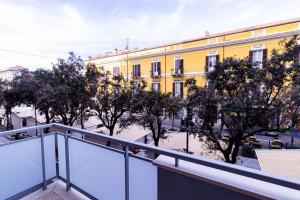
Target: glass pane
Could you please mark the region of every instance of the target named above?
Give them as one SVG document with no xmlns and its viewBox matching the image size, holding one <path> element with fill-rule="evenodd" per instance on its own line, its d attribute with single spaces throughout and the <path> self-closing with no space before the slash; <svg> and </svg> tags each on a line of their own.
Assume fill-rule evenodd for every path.
<svg viewBox="0 0 300 200">
<path fill-rule="evenodd" d="M 132 157 L 130 157 L 129 162 L 129 175 L 130 179 L 129 180 L 130 200 L 156 200 L 157 198 L 157 167 L 152 164 L 152 163 L 138 158 Z"/>
<path fill-rule="evenodd" d="M 70 170 L 70 179 L 71 183 L 79 187 L 93 196 L 99 199 L 124 199 L 125 193 L 125 178 L 124 157 L 123 153 L 121 153 L 104 148 L 103 148 L 90 144 L 70 138 L 69 141 Z"/>
<path fill-rule="evenodd" d="M 24 191 L 39 184 L 43 182 L 42 175 L 42 165 L 41 142 L 41 138 L 36 138 L 11 144 L 0 147 L 0 156 L 1 160 L 0 169 L 0 199 L 6 199 Z M 54 135 L 45 136 L 45 151 L 46 173 L 46 177 L 50 178 L 54 177 L 56 173 L 55 168 Z"/>
</svg>

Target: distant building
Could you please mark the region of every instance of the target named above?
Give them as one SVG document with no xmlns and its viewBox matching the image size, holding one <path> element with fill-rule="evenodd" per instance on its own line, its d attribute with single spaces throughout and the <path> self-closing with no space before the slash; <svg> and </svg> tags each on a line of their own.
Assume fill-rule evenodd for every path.
<svg viewBox="0 0 300 200">
<path fill-rule="evenodd" d="M 11 67 L 4 69 L 0 69 L 0 78 L 1 80 L 12 81 L 14 77 L 15 77 L 21 74 L 21 71 L 25 69 L 24 67 L 20 66 L 13 66 L 15 67 Z"/>
<path fill-rule="evenodd" d="M 18 106 L 19 107 L 14 107 L 12 110 L 11 118 L 12 120 L 13 129 L 17 129 L 26 127 L 35 126 L 35 112 L 34 107 Z M 46 120 L 44 116 L 39 114 L 39 112 L 37 109 L 36 113 L 37 121 L 37 125 L 45 124 Z"/>
<path fill-rule="evenodd" d="M 9 123 L 11 127 L 11 129 L 17 129 L 34 126 L 36 125 L 35 118 L 35 111 L 34 107 L 30 106 L 26 106 L 22 105 L 23 106 L 17 106 L 13 108 L 11 114 Z M 5 110 L 6 109 L 2 108 L 0 110 L 0 128 L 1 126 L 5 128 L 6 128 L 7 123 L 7 119 L 5 114 Z M 38 109 L 36 112 L 37 125 L 41 125 L 46 123 L 46 120 L 44 115 L 40 115 Z"/>
</svg>

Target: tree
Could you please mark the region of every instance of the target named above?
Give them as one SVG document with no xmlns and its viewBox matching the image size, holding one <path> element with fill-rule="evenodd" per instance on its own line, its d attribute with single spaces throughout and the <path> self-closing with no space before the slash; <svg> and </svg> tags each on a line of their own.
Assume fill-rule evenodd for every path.
<svg viewBox="0 0 300 200">
<path fill-rule="evenodd" d="M 81 87 L 82 91 L 80 91 L 81 95 L 80 112 L 81 128 L 84 129 L 84 120 L 88 118 L 90 116 L 89 112 L 89 108 L 93 106 L 93 101 L 92 99 L 96 96 L 99 86 L 99 79 L 101 74 L 94 63 L 88 63 L 85 67 L 84 86 L 85 87 Z"/>
<path fill-rule="evenodd" d="M 127 85 L 127 84 L 122 75 L 112 76 L 108 73 L 104 73 L 102 68 L 102 73 L 100 73 L 99 82 L 100 87 L 98 91 L 95 99 L 93 108 L 96 110 L 97 116 L 102 122 L 105 127 L 109 130 L 109 134 L 111 137 L 114 133 L 114 130 L 117 123 L 124 113 L 130 110 L 130 105 L 132 94 Z M 110 142 L 106 143 L 109 147 Z"/>
<path fill-rule="evenodd" d="M 38 90 L 39 86 L 35 80 L 32 72 L 31 72 L 27 70 L 22 70 L 20 75 L 15 77 L 9 84 L 9 87 L 5 93 L 4 97 L 5 97 L 6 104 L 5 105 L 7 120 L 8 126 L 7 124 L 7 129 L 10 129 L 9 124 L 10 120 L 9 117 L 11 114 L 11 109 L 15 106 L 23 104 L 28 105 L 33 105 L 35 109 L 35 114 L 36 112 L 36 102 L 37 104 L 36 94 L 35 94 Z M 37 126 L 36 113 L 35 115 L 35 123 Z"/>
<path fill-rule="evenodd" d="M 273 50 L 271 58 L 264 63 L 264 67 L 255 67 L 247 58 L 241 59 L 231 58 L 227 58 L 221 63 L 217 63 L 214 70 L 208 74 L 208 84 L 204 87 L 197 86 L 195 80 L 191 80 L 186 81 L 185 85 L 188 89 L 189 94 L 187 98 L 188 104 L 192 109 L 197 120 L 196 127 L 193 133 L 206 136 L 212 144 L 212 146 L 222 152 L 226 163 L 235 163 L 241 145 L 244 140 L 251 135 L 265 131 L 270 130 L 269 121 L 275 116 L 278 111 L 278 106 L 284 106 L 285 103 L 279 104 L 282 94 L 290 87 L 292 70 L 288 66 L 293 61 L 295 42 L 296 41 L 292 40 L 287 42 L 283 43 L 283 48 L 279 50 Z M 228 142 L 224 143 L 220 141 L 224 131 L 216 125 L 217 120 L 221 122 L 227 131 L 228 137 Z M 276 127 L 275 131 L 282 127 Z"/>
<path fill-rule="evenodd" d="M 54 84 L 53 81 L 53 75 L 52 71 L 44 69 L 38 69 L 33 72 L 32 71 L 33 76 L 34 80 L 33 78 L 32 84 L 36 84 L 38 88 L 34 91 L 35 99 L 35 103 L 34 101 L 35 106 L 42 115 L 45 115 L 46 123 L 48 125 L 55 116 L 55 113 L 53 109 L 55 105 L 55 98 L 53 94 L 53 90 L 52 85 Z"/>
<path fill-rule="evenodd" d="M 82 72 L 83 68 L 83 62 L 81 58 L 76 56 L 73 52 L 70 52 L 69 56 L 67 60 L 59 58 L 57 62 L 53 67 L 53 82 L 52 89 L 53 100 L 55 103 L 53 106 L 53 110 L 55 114 L 61 117 L 63 124 L 72 126 L 75 121 L 77 120 L 80 115 L 80 110 L 82 110 L 82 104 L 85 100 L 85 79 Z"/>
<path fill-rule="evenodd" d="M 172 114 L 176 114 L 180 111 L 181 107 L 177 105 L 179 105 L 179 100 L 171 97 L 171 95 L 162 93 L 159 91 L 148 91 L 140 90 L 136 93 L 135 93 L 133 106 L 131 111 L 135 114 L 130 116 L 127 120 L 127 125 L 132 124 L 137 124 L 141 126 L 149 128 L 152 132 L 152 136 L 155 146 L 158 146 L 160 139 L 164 137 L 165 132 L 162 127 L 162 121 L 166 118 L 172 116 Z"/>
</svg>

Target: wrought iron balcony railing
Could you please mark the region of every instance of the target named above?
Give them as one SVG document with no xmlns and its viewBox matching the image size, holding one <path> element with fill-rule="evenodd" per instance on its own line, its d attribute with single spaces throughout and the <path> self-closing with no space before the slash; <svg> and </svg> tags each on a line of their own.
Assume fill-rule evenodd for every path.
<svg viewBox="0 0 300 200">
<path fill-rule="evenodd" d="M 171 69 L 171 73 L 173 77 L 180 77 L 184 75 L 184 69 L 182 68 L 180 69 Z"/>
<path fill-rule="evenodd" d="M 153 70 L 150 71 L 151 77 L 152 78 L 160 78 L 161 76 L 161 72 L 159 71 L 151 71 Z"/>
</svg>

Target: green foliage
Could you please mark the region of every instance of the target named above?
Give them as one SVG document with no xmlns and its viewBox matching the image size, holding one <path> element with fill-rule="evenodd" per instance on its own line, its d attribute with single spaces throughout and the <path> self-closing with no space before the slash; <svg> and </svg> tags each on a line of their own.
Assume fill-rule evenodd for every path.
<svg viewBox="0 0 300 200">
<path fill-rule="evenodd" d="M 115 127 L 117 123 L 124 113 L 130 110 L 131 103 L 132 97 L 132 93 L 122 75 L 112 76 L 102 71 L 99 75 L 98 79 L 98 83 L 100 87 L 96 94 L 95 102 L 94 100 L 93 104 L 93 108 L 97 113 L 98 118 L 100 119 L 105 127 L 109 129 L 111 135 L 113 135 Z"/>
<path fill-rule="evenodd" d="M 198 120 L 196 133 L 205 135 L 210 141 L 214 142 L 216 147 L 221 151 L 224 156 L 226 162 L 235 163 L 239 148 L 244 139 L 256 133 L 265 131 L 270 129 L 268 122 L 271 119 L 283 108 L 285 100 L 281 97 L 290 86 L 293 71 L 289 64 L 293 61 L 295 45 L 295 41 L 289 41 L 284 43 L 283 48 L 279 50 L 273 50 L 271 58 L 265 63 L 264 67 L 256 67 L 246 58 L 242 59 L 232 58 L 227 58 L 222 62 L 216 64 L 215 70 L 209 73 L 207 77 L 209 84 L 202 88 L 197 86 L 195 80 L 189 80 L 185 82 L 189 92 L 187 103 L 191 108 L 195 116 Z M 229 139 L 226 145 L 222 145 L 220 141 L 223 133 L 223 127 L 226 128 Z M 221 123 L 221 127 L 215 126 L 218 119 Z"/>
<path fill-rule="evenodd" d="M 122 125 L 126 124 L 127 126 L 130 124 L 137 124 L 141 126 L 146 127 L 150 129 L 152 133 L 152 137 L 156 146 L 158 146 L 160 140 L 164 135 L 164 131 L 162 128 L 162 121 L 166 118 L 177 114 L 182 107 L 179 99 L 171 97 L 171 95 L 162 93 L 159 91 L 148 91 L 140 90 L 134 94 L 134 101 L 132 105 L 130 117 L 125 121 L 127 122 Z"/>
</svg>

